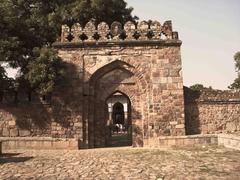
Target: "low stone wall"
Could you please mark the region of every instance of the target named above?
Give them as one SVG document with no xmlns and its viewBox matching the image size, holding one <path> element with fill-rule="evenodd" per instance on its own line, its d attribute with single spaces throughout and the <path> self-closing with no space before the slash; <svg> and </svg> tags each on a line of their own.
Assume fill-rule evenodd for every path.
<svg viewBox="0 0 240 180">
<path fill-rule="evenodd" d="M 222 135 L 218 135 L 218 145 L 221 145 L 225 147 L 235 149 L 240 150 L 240 136 L 229 135 L 221 134 Z"/>
<path fill-rule="evenodd" d="M 144 140 L 144 146 L 152 148 L 167 148 L 182 147 L 188 146 L 211 145 L 219 145 L 224 147 L 229 148 L 240 150 L 240 136 L 236 135 L 218 134 L 210 134 L 208 135 L 201 135 L 179 136 L 170 136 L 158 137 Z M 76 139 L 68 139 L 46 138 L 39 137 L 29 138 L 20 138 L 22 137 L 6 138 L 0 137 L 0 155 L 2 150 L 26 149 L 41 150 L 55 150 L 59 149 L 70 150 L 75 150 L 82 149 L 85 147 L 81 147 L 80 141 Z"/>
<path fill-rule="evenodd" d="M 145 144 L 144 145 L 148 147 L 161 148 L 182 147 L 185 146 L 208 145 L 217 145 L 218 143 L 218 136 L 216 135 L 194 135 L 190 136 L 169 136 L 153 138 L 148 140 L 144 141 Z"/>
<path fill-rule="evenodd" d="M 79 145 L 79 141 L 76 139 L 65 139 L 49 138 L 35 137 L 23 138 L 19 137 L 9 138 L 4 138 L 0 137 L 0 141 L 2 141 L 2 147 L 3 151 L 5 150 L 20 149 L 24 149 L 43 150 L 54 150 L 58 149 L 71 150 L 76 150 L 80 148 Z"/>
<path fill-rule="evenodd" d="M 185 103 L 185 121 L 186 133 L 187 135 L 202 134 L 218 134 L 222 133 L 224 134 L 229 133 L 240 132 L 240 91 L 228 91 L 212 90 L 206 89 L 199 91 L 194 91 L 190 89 L 185 87 L 184 89 Z"/>
<path fill-rule="evenodd" d="M 240 137 L 239 135 L 229 134 L 210 134 L 206 135 L 199 135 L 179 136 L 170 136 L 160 137 L 154 138 L 147 140 L 144 141 L 146 147 L 159 148 L 170 148 L 179 147 L 190 146 L 209 145 L 215 145 L 224 146 L 224 147 L 233 149 L 240 150 Z"/>
</svg>

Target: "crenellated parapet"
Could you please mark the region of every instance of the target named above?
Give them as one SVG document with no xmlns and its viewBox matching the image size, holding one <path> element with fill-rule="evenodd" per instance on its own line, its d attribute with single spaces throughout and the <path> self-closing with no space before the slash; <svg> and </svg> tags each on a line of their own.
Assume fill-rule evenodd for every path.
<svg viewBox="0 0 240 180">
<path fill-rule="evenodd" d="M 124 24 L 122 24 L 116 21 L 109 26 L 106 22 L 102 22 L 97 25 L 94 22 L 90 21 L 83 27 L 78 23 L 77 23 L 70 27 L 66 25 L 62 25 L 61 42 L 72 42 L 95 41 L 119 41 L 117 40 L 126 41 L 138 41 L 161 40 L 178 40 L 178 33 L 172 30 L 172 21 L 167 21 L 162 24 L 157 21 L 150 21 L 152 22 L 143 21 L 136 23 L 129 21 Z"/>
</svg>

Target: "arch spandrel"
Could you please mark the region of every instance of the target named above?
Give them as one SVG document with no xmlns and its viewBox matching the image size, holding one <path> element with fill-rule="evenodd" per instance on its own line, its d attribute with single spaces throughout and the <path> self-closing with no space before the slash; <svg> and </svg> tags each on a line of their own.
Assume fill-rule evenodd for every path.
<svg viewBox="0 0 240 180">
<path fill-rule="evenodd" d="M 129 64 L 124 61 L 120 60 L 117 59 L 116 61 L 116 59 L 108 63 L 101 66 L 101 68 L 92 69 L 91 73 L 90 71 L 91 76 L 89 80 L 90 84 L 91 83 L 96 80 L 100 78 L 106 74 L 116 69 L 122 69 L 124 71 L 128 71 L 130 73 L 134 74 L 134 68 L 133 66 Z"/>
<path fill-rule="evenodd" d="M 90 55 L 88 56 L 84 56 L 85 66 L 85 70 L 90 74 L 94 74 L 95 72 L 103 67 L 108 64 L 113 62 L 117 60 L 124 61 L 122 62 L 126 61 L 120 56 L 114 55 L 109 56 L 107 55 L 96 56 Z"/>
</svg>

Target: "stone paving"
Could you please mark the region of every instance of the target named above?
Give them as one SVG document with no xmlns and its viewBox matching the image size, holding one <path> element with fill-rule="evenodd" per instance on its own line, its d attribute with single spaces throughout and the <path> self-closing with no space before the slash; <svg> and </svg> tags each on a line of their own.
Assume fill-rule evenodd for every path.
<svg viewBox="0 0 240 180">
<path fill-rule="evenodd" d="M 240 180 L 240 151 L 233 150 L 224 148 L 211 146 L 212 147 L 201 147 L 165 150 L 164 149 L 130 148 L 131 147 L 117 148 L 95 149 L 90 150 L 68 151 L 53 150 L 49 151 L 38 151 L 22 150 L 5 152 L 0 158 L 0 179 L 46 179 L 50 180 L 55 179 L 97 179 L 111 179 L 116 180 L 129 179 L 162 179 L 166 180 L 174 179 L 178 180 L 187 179 L 219 179 Z"/>
</svg>

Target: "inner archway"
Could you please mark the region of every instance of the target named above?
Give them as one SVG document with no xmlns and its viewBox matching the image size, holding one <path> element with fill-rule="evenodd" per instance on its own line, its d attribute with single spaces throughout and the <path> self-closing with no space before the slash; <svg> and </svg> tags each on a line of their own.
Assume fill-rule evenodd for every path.
<svg viewBox="0 0 240 180">
<path fill-rule="evenodd" d="M 127 95 L 124 94 L 120 92 L 116 92 L 114 93 L 108 97 L 106 102 L 108 109 L 108 119 L 107 124 L 109 133 L 108 134 L 107 142 L 107 146 L 113 147 L 120 146 L 128 146 L 132 145 L 132 131 L 131 110 L 131 105 L 130 100 Z"/>
<path fill-rule="evenodd" d="M 112 114 L 113 118 L 112 116 L 113 122 L 113 124 L 116 124 L 114 125 L 119 124 L 123 125 L 125 124 L 124 121 L 124 107 L 122 103 L 118 102 L 114 104 L 113 107 L 113 112 Z"/>
</svg>

